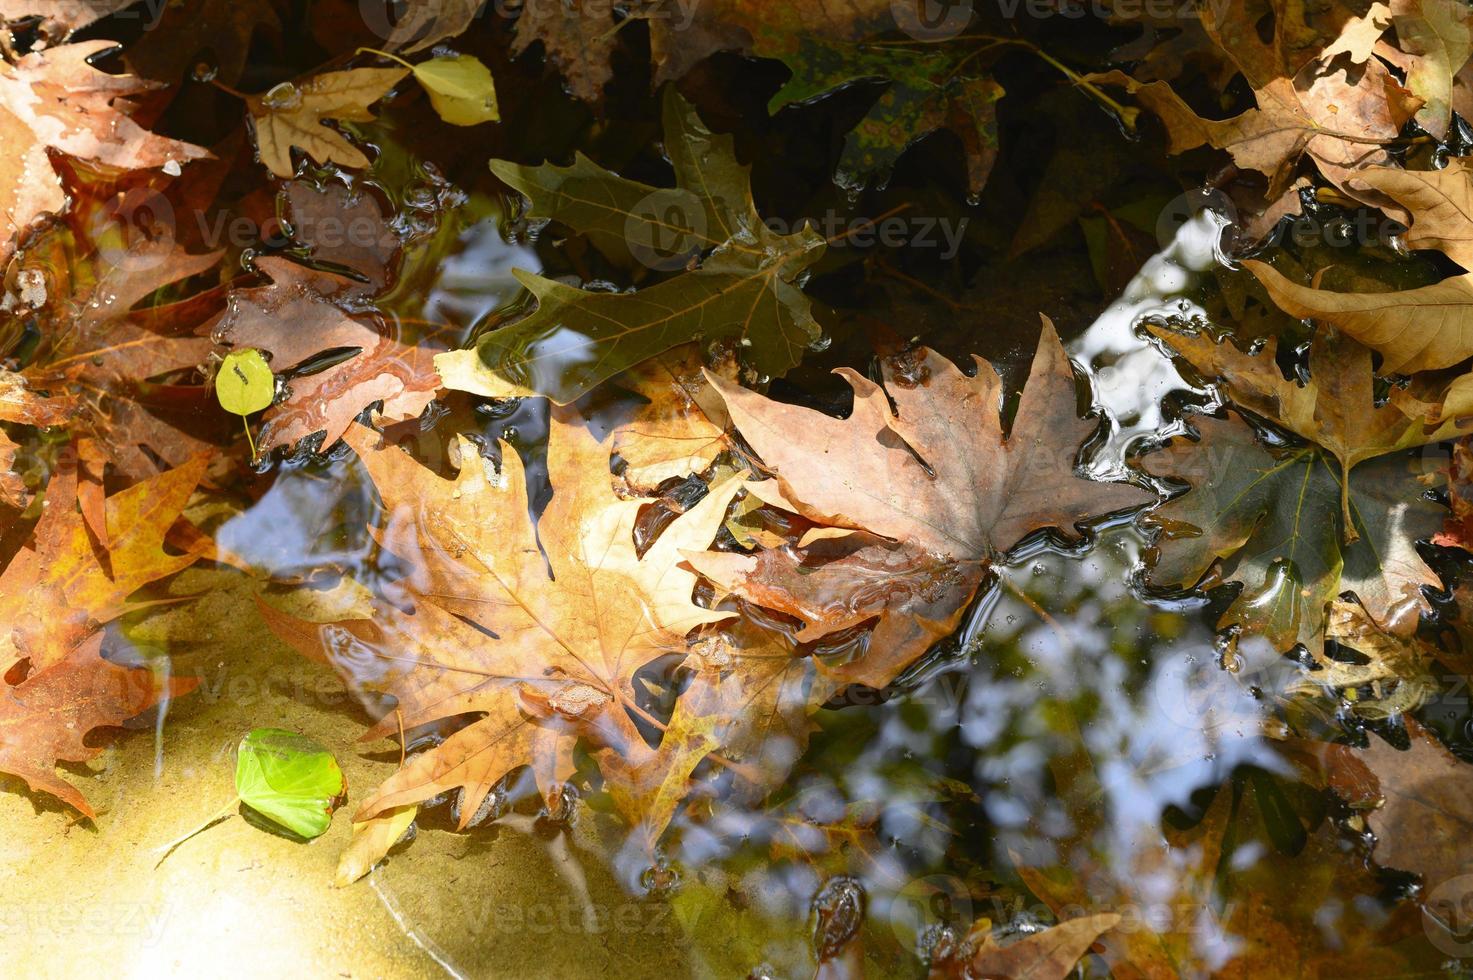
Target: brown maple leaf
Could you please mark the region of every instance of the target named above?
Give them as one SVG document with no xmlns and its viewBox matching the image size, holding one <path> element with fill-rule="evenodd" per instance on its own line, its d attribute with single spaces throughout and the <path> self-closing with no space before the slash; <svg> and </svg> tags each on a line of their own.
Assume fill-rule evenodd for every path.
<svg viewBox="0 0 1473 980">
<path fill-rule="evenodd" d="M 411 563 L 412 614 L 388 607 L 375 618 L 314 627 L 264 609 L 269 626 L 307 655 L 328 660 L 354 684 L 395 696 L 405 726 L 414 727 L 474 711 L 482 716 L 432 749 L 413 758 L 364 801 L 355 819 L 360 820 L 458 788 L 462 793 L 461 826 L 469 824 L 495 783 L 511 770 L 528 764 L 551 801 L 572 771 L 572 744 L 587 736 L 610 763 L 605 778 L 629 785 L 621 800 L 646 800 L 651 779 L 673 792 L 685 777 L 651 772 L 644 764 L 656 756 L 635 728 L 635 718 L 669 729 L 639 704 L 632 675 L 652 660 L 686 650 L 690 630 L 732 617 L 693 603 L 694 574 L 681 568 L 682 551 L 708 546 L 740 481 L 733 477 L 668 525 L 642 554 L 636 548 L 634 527 L 646 500 L 623 500 L 614 493 L 609 446 L 600 443 L 573 409 L 556 408 L 550 430 L 547 465 L 554 496 L 534 528 L 529 520 L 525 475 L 514 449 L 502 443 L 499 474 L 469 440 L 461 439 L 459 475 L 445 480 L 356 425 L 345 436 L 368 468 L 385 506 L 381 541 Z M 715 744 L 699 739 L 661 756 L 688 769 Z M 364 737 L 382 737 L 396 727 L 390 715 Z M 370 657 L 368 669 L 343 655 Z"/>
<path fill-rule="evenodd" d="M 161 167 L 209 156 L 203 148 L 150 133 L 131 118 L 133 107 L 128 99 L 160 86 L 134 76 L 106 74 L 91 67 L 89 59 L 117 46 L 114 42 L 100 40 L 64 45 L 26 55 L 12 64 L 0 62 L 0 141 L 8 148 L 0 167 L 0 210 L 4 217 L 8 239 L 46 213 L 60 211 L 68 201 L 46 151 L 57 150 L 72 156 L 130 170 Z M 0 259 L 10 256 L 11 244 L 0 247 Z"/>
<path fill-rule="evenodd" d="M 637 492 L 651 492 L 665 480 L 704 472 L 730 445 L 725 432 L 728 420 L 724 403 L 706 379 L 699 345 L 688 344 L 642 362 L 612 381 L 647 400 L 626 424 L 619 425 L 614 435 L 614 450 L 625 463 L 623 473 L 626 483 Z M 712 369 L 721 377 L 735 379 L 738 370 L 734 359 L 727 357 Z"/>
<path fill-rule="evenodd" d="M 323 450 L 337 441 L 361 412 L 373 402 L 382 402 L 381 413 L 390 422 L 417 417 L 434 400 L 439 384 L 432 357 L 449 346 L 433 334 L 415 345 L 405 344 L 389 333 L 387 326 L 376 327 L 348 312 L 367 291 L 362 283 L 275 257 L 258 258 L 257 269 L 271 280 L 269 284 L 232 291 L 227 308 L 209 331 L 218 342 L 231 348 L 257 348 L 269 354 L 273 371 L 280 374 L 315 366 L 310 363 L 334 351 L 357 353 L 320 370 L 288 375 L 287 392 L 267 411 L 259 442 L 262 451 L 294 445 L 317 432 L 323 432 Z"/>
<path fill-rule="evenodd" d="M 824 545 L 766 552 L 754 556 L 715 552 L 691 557 L 692 566 L 724 588 L 804 620 L 806 640 L 879 617 L 871 649 L 880 652 L 844 672 L 849 679 L 882 684 L 951 630 L 981 580 L 985 563 L 998 559 L 1028 534 L 1048 527 L 1072 537 L 1076 525 L 1092 517 L 1146 503 L 1152 496 L 1138 487 L 1088 480 L 1077 471 L 1077 455 L 1097 423 L 1077 417 L 1075 377 L 1052 325 L 1045 319 L 1037 353 L 1010 431 L 1005 433 L 999 413 L 1005 391 L 994 369 L 979 358 L 971 378 L 940 355 L 925 349 L 883 360 L 884 389 L 848 368 L 838 371 L 855 390 L 853 411 L 842 421 L 806 408 L 782 404 L 713 377 L 738 431 L 776 479 L 773 487 L 753 483 L 751 491 L 820 525 L 864 532 L 863 536 L 824 534 Z"/>
<path fill-rule="evenodd" d="M 18 552 L 0 574 L 0 674 L 8 673 L 24 659 L 33 674 L 63 662 L 92 632 L 136 606 L 128 600 L 138 589 L 178 572 L 202 557 L 198 550 L 170 554 L 163 546 L 208 465 L 209 457 L 203 453 L 182 465 L 106 498 L 102 514 L 89 521 L 79 507 L 77 467 L 65 464 L 49 483 L 43 513 L 33 531 L 31 545 Z M 106 543 L 98 542 L 89 524 L 99 520 L 105 529 Z"/>
<path fill-rule="evenodd" d="M 369 159 L 325 120 L 372 122 L 374 117 L 369 107 L 389 93 L 410 71 L 406 68 L 363 68 L 317 74 L 298 84 L 284 81 L 262 95 L 247 97 L 246 102 L 254 127 L 258 152 L 262 163 L 278 177 L 291 178 L 295 172 L 289 151 L 296 146 L 320 164 L 334 163 L 353 168 L 368 167 Z"/>
<path fill-rule="evenodd" d="M 101 753 L 104 747 L 87 744 L 88 735 L 98 728 L 118 726 L 162 701 L 183 696 L 198 687 L 198 677 L 170 677 L 161 683 L 152 671 L 115 664 L 102 656 L 103 635 L 98 633 L 74 648 L 64 659 L 42 670 L 36 670 L 17 685 L 0 684 L 0 771 L 21 777 L 33 791 L 52 794 L 90 819 L 96 814 L 76 787 L 55 773 L 57 761 L 86 762 Z"/>
</svg>

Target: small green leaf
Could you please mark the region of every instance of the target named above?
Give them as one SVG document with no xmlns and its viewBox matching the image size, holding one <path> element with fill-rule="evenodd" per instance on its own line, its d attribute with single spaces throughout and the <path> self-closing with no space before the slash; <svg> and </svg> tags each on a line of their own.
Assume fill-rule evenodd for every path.
<svg viewBox="0 0 1473 980">
<path fill-rule="evenodd" d="M 344 777 L 332 754 L 314 740 L 290 731 L 263 728 L 251 731 L 242 741 L 238 749 L 236 788 L 241 801 L 281 826 L 305 838 L 315 838 L 329 829 L 332 813 L 346 790 Z"/>
<path fill-rule="evenodd" d="M 435 57 L 412 67 L 413 74 L 426 91 L 433 107 L 443 120 L 454 125 L 469 126 L 499 119 L 494 81 L 490 71 L 480 60 L 468 55 Z"/>
<path fill-rule="evenodd" d="M 224 357 L 215 378 L 215 389 L 218 401 L 226 411 L 243 416 L 249 415 L 269 407 L 274 399 L 275 383 L 273 374 L 262 352 L 252 347 L 233 351 Z"/>
</svg>

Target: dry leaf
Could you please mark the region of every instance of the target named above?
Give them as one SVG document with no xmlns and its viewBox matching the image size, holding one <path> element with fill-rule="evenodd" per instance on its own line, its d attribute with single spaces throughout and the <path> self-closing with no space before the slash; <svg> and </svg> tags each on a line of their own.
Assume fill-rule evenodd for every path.
<svg viewBox="0 0 1473 980">
<path fill-rule="evenodd" d="M 299 85 L 284 81 L 263 95 L 247 97 L 247 105 L 254 124 L 258 151 L 262 163 L 278 177 L 291 178 L 295 173 L 289 150 L 296 147 L 321 164 L 334 163 L 353 168 L 368 167 L 369 159 L 324 120 L 371 122 L 375 118 L 368 108 L 385 96 L 410 72 L 405 68 L 363 68 L 317 74 Z"/>
</svg>

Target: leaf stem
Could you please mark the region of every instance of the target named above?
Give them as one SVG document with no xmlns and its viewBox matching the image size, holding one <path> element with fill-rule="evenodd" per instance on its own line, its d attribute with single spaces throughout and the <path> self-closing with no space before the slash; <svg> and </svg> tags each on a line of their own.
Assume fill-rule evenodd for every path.
<svg viewBox="0 0 1473 980">
<path fill-rule="evenodd" d="M 356 49 L 355 54 L 359 55 L 367 53 L 376 55 L 397 62 L 413 72 L 415 66 L 403 58 L 391 53 L 369 47 L 360 47 Z"/>
<path fill-rule="evenodd" d="M 201 825 L 169 843 L 165 848 L 163 854 L 155 865 L 155 871 L 176 850 L 188 840 L 235 815 L 241 801 L 238 796 L 232 799 L 229 804 L 212 816 Z"/>
</svg>

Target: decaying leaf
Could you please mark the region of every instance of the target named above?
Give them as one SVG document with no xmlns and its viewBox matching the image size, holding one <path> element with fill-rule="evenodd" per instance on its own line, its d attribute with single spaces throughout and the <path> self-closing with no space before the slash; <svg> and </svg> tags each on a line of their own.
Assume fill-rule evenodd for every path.
<svg viewBox="0 0 1473 980">
<path fill-rule="evenodd" d="M 203 432 L 208 422 L 208 391 L 194 381 L 212 346 L 208 337 L 200 335 L 201 326 L 218 308 L 223 297 L 215 290 L 207 290 L 149 307 L 141 302 L 164 287 L 181 284 L 216 267 L 221 253 L 188 254 L 171 241 L 140 240 L 124 249 L 95 257 L 99 275 L 74 300 L 58 295 L 37 316 L 45 331 L 35 356 L 21 373 L 30 387 L 73 399 L 77 409 L 67 424 L 77 434 L 94 436 L 112 463 L 130 480 L 144 479 L 160 471 L 159 461 L 175 467 L 208 448 Z M 45 268 L 44 257 L 36 258 L 37 267 Z"/>
<path fill-rule="evenodd" d="M 1405 722 L 1410 744 L 1407 750 L 1398 749 L 1375 735 L 1370 735 L 1367 747 L 1332 746 L 1329 764 L 1331 783 L 1356 806 L 1374 805 L 1378 795 L 1382 804 L 1366 814 L 1367 823 L 1377 837 L 1373 857 L 1380 866 L 1414 872 L 1424 877 L 1424 893 L 1457 903 L 1465 902 L 1469 891 L 1464 885 L 1455 896 L 1437 896 L 1442 884 L 1473 872 L 1473 859 L 1466 846 L 1473 823 L 1473 767 L 1453 755 L 1438 739 L 1409 718 Z M 1350 792 L 1345 789 L 1346 780 L 1355 780 L 1358 788 Z M 1369 770 L 1373 780 L 1364 779 L 1364 770 Z"/>
<path fill-rule="evenodd" d="M 983 919 L 969 932 L 962 945 L 948 959 L 932 962 L 931 980 L 943 980 L 947 978 L 1006 977 L 1015 980 L 1062 980 L 1072 974 L 1079 961 L 1100 936 L 1120 924 L 1121 916 L 1113 912 L 1067 920 L 1042 931 L 1023 936 L 1005 944 L 999 943 L 992 933 L 990 923 Z"/>
<path fill-rule="evenodd" d="M 625 464 L 623 477 L 632 490 L 649 493 L 665 480 L 704 472 L 729 445 L 725 431 L 728 419 L 723 400 L 706 380 L 699 348 L 690 344 L 640 363 L 615 380 L 648 401 L 629 422 L 620 426 L 615 433 L 613 447 Z M 736 377 L 735 361 L 725 360 L 715 368 L 723 378 Z"/>
<path fill-rule="evenodd" d="M 285 392 L 267 412 L 259 441 L 261 451 L 292 446 L 320 431 L 324 450 L 340 438 L 357 415 L 374 402 L 382 402 L 382 415 L 392 421 L 415 418 L 433 401 L 440 383 L 431 358 L 445 347 L 432 336 L 410 346 L 348 312 L 364 288 L 352 280 L 274 257 L 263 257 L 257 261 L 258 270 L 270 278 L 270 284 L 233 291 L 228 307 L 209 331 L 218 342 L 234 348 L 256 348 L 271 354 L 271 368 L 278 374 L 315 366 L 311 363 L 334 351 L 352 354 L 316 371 L 291 375 Z"/>
<path fill-rule="evenodd" d="M 103 517 L 106 543 L 100 548 L 78 504 L 78 478 L 75 466 L 66 466 L 49 482 L 43 515 L 33 531 L 33 543 L 13 557 L 0 575 L 0 623 L 6 624 L 0 636 L 0 675 L 26 660 L 34 673 L 64 661 L 89 635 L 132 608 L 128 598 L 144 585 L 164 579 L 197 561 L 198 551 L 170 554 L 163 544 L 204 473 L 209 458 L 202 454 L 182 465 L 106 498 Z"/>
<path fill-rule="evenodd" d="M 51 396 L 32 390 L 23 375 L 0 368 L 0 421 L 43 427 L 66 425 L 76 407 L 75 399 L 65 395 Z M 0 501 L 15 507 L 24 507 L 28 498 L 25 486 L 19 475 L 13 471 L 15 456 L 19 447 L 0 431 Z"/>
<path fill-rule="evenodd" d="M 47 155 L 48 148 L 122 169 L 159 168 L 209 156 L 203 148 L 152 134 L 131 118 L 130 98 L 160 86 L 130 75 L 110 75 L 92 68 L 88 60 L 117 46 L 111 41 L 95 40 L 56 47 L 26 55 L 13 63 L 0 64 L 0 140 L 8 149 L 0 169 L 0 211 L 4 217 L 6 239 L 35 222 L 43 213 L 60 211 L 67 202 L 60 181 Z M 0 246 L 0 260 L 9 257 L 11 244 Z"/>
<path fill-rule="evenodd" d="M 435 359 L 447 386 L 493 397 L 541 394 L 563 405 L 638 362 L 693 339 L 740 338 L 758 370 L 778 374 L 793 366 L 820 332 L 796 279 L 823 253 L 825 241 L 807 226 L 789 235 L 778 235 L 764 223 L 752 200 L 747 170 L 734 159 L 731 137 L 714 135 L 684 100 L 671 89 L 664 102 L 665 149 L 676 172 L 677 188 L 659 189 L 620 177 L 579 156 L 571 167 L 526 167 L 496 160 L 491 167 L 499 177 L 532 199 L 532 215 L 549 218 L 586 235 L 602 250 L 616 257 L 630 255 L 663 268 L 694 268 L 630 293 L 594 292 L 517 270 L 517 278 L 538 300 L 533 315 L 485 334 L 476 351 L 457 351 Z"/>
<path fill-rule="evenodd" d="M 848 673 L 869 683 L 890 678 L 952 628 L 981 579 L 982 570 L 1032 532 L 1047 528 L 1074 537 L 1077 525 L 1096 516 L 1146 503 L 1151 495 L 1135 486 L 1091 481 L 1077 471 L 1077 456 L 1096 423 L 1078 417 L 1074 372 L 1051 324 L 1045 321 L 1032 369 L 1012 424 L 1005 435 L 1000 417 L 1004 386 L 989 364 L 978 358 L 971 378 L 937 353 L 924 349 L 883 359 L 884 389 L 849 369 L 839 372 L 855 390 L 854 407 L 847 420 L 781 403 L 713 377 L 735 427 L 773 475 L 776 494 L 759 482 L 749 489 L 819 525 L 865 533 L 798 550 L 767 551 L 755 556 L 713 552 L 691 558 L 693 566 L 726 589 L 804 620 L 806 640 L 879 617 L 872 644 L 880 655 Z"/>
<path fill-rule="evenodd" d="M 84 762 L 103 752 L 102 746 L 87 744 L 87 737 L 97 728 L 118 726 L 161 701 L 185 695 L 198 686 L 198 678 L 169 677 L 161 681 L 151 670 L 120 666 L 104 658 L 100 632 L 68 651 L 62 659 L 32 672 L 19 684 L 0 684 L 0 771 L 21 777 L 33 791 L 51 794 L 91 819 L 97 815 L 77 788 L 54 772 L 57 761 Z"/>
<path fill-rule="evenodd" d="M 499 474 L 467 439 L 460 442 L 460 473 L 445 481 L 394 447 L 378 447 L 372 431 L 353 427 L 346 438 L 364 460 L 386 506 L 382 540 L 412 563 L 413 614 L 387 609 L 380 618 L 305 628 L 281 614 L 264 611 L 274 630 L 309 655 L 332 662 L 350 681 L 395 695 L 406 728 L 473 711 L 484 715 L 434 748 L 414 757 L 361 804 L 357 821 L 455 789 L 462 791 L 461 826 L 469 823 L 498 779 L 511 770 L 530 764 L 543 793 L 554 801 L 572 770 L 571 747 L 585 735 L 609 763 L 605 778 L 626 785 L 615 797 L 636 809 L 627 816 L 638 822 L 657 806 L 666 821 L 670 797 L 683 795 L 684 775 L 649 764 L 663 758 L 685 773 L 716 744 L 695 725 L 689 746 L 650 750 L 635 728 L 634 718 L 647 718 L 633 686 L 633 673 L 660 655 L 686 652 L 687 632 L 731 617 L 693 604 L 694 573 L 679 568 L 684 551 L 703 549 L 713 538 L 740 480 L 732 478 L 666 527 L 642 555 L 635 549 L 634 526 L 642 501 L 621 499 L 613 492 L 609 446 L 599 443 L 575 411 L 558 408 L 551 430 L 547 463 L 555 495 L 534 529 L 528 518 L 525 478 L 515 450 L 502 443 Z M 373 658 L 382 676 L 364 678 L 332 654 L 347 644 Z M 390 716 L 365 737 L 385 736 L 396 722 Z M 651 840 L 664 828 L 646 824 Z"/>
<path fill-rule="evenodd" d="M 290 153 L 294 146 L 321 164 L 336 163 L 357 169 L 368 166 L 370 160 L 343 135 L 325 121 L 369 122 L 375 119 L 369 107 L 384 97 L 410 72 L 404 68 L 361 68 L 315 75 L 300 84 L 285 81 L 260 96 L 247 97 L 247 106 L 254 124 L 258 153 L 263 164 L 278 177 L 291 178 L 295 172 Z"/>
</svg>

